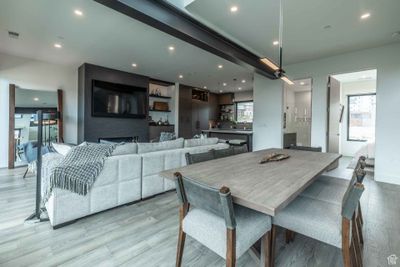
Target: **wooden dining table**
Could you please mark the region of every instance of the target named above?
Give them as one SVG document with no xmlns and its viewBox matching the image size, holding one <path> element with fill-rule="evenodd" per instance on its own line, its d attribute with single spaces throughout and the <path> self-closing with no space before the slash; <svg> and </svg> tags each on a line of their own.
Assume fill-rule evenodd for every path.
<svg viewBox="0 0 400 267">
<path fill-rule="evenodd" d="M 161 176 L 170 179 L 175 179 L 174 173 L 179 172 L 185 176 L 218 189 L 224 186 L 229 187 L 233 198 L 234 203 L 241 205 L 272 216 L 285 207 L 325 171 L 341 157 L 341 154 L 315 152 L 286 149 L 278 149 L 272 148 L 249 153 L 245 153 L 223 158 L 212 160 L 165 171 L 161 172 Z M 288 159 L 275 162 L 269 162 L 262 164 L 259 163 L 265 156 L 272 153 L 281 153 L 291 155 Z"/>
</svg>

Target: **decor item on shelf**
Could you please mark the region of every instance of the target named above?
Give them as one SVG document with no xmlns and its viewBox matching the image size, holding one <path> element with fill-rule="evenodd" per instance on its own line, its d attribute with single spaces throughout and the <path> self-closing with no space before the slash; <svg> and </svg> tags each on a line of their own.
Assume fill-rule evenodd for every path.
<svg viewBox="0 0 400 267">
<path fill-rule="evenodd" d="M 168 115 L 164 122 L 164 125 L 168 126 L 170 124 L 168 119 Z"/>
<path fill-rule="evenodd" d="M 279 161 L 286 159 L 290 157 L 291 156 L 287 154 L 273 153 L 271 154 L 269 154 L 262 158 L 262 161 L 261 159 L 260 164 L 263 164 L 268 162 Z"/>
<path fill-rule="evenodd" d="M 164 102 L 154 101 L 153 106 L 153 110 L 164 111 L 169 111 L 169 106 L 167 102 Z"/>
<path fill-rule="evenodd" d="M 160 118 L 157 123 L 157 125 L 163 125 L 163 122 L 161 118 Z"/>
<path fill-rule="evenodd" d="M 148 117 L 149 121 L 149 125 L 157 125 L 157 123 L 153 120 L 151 116 Z"/>
</svg>

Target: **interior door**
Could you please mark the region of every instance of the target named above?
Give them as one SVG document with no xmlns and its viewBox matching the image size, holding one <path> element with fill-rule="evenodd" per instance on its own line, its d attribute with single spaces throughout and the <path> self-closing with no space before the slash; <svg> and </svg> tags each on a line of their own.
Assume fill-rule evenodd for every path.
<svg viewBox="0 0 400 267">
<path fill-rule="evenodd" d="M 340 86 L 340 82 L 333 77 L 329 77 L 328 88 L 329 103 L 328 124 L 329 122 L 328 129 L 328 152 L 336 153 L 340 153 L 339 149 L 340 145 L 340 127 L 342 111 L 342 107 L 340 103 L 340 97 L 341 91 Z"/>
</svg>

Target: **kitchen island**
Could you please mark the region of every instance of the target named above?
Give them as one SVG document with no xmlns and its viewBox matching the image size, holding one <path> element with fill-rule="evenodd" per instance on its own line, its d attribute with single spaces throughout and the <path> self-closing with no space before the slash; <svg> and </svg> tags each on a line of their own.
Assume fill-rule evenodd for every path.
<svg viewBox="0 0 400 267">
<path fill-rule="evenodd" d="M 243 140 L 247 142 L 248 147 L 249 151 L 252 151 L 252 140 L 253 132 L 252 130 L 236 129 L 216 129 L 218 128 L 214 129 L 202 130 L 202 133 L 207 134 L 209 138 L 210 137 L 216 137 L 220 139 L 229 140 Z"/>
</svg>

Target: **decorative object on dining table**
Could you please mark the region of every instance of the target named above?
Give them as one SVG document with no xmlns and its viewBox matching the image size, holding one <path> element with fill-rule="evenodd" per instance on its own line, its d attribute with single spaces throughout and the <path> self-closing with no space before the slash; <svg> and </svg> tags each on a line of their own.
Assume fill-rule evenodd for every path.
<svg viewBox="0 0 400 267">
<path fill-rule="evenodd" d="M 262 161 L 261 159 L 260 164 L 269 163 L 267 162 L 281 161 L 289 158 L 291 156 L 287 154 L 275 153 L 271 153 L 262 158 Z"/>
</svg>

